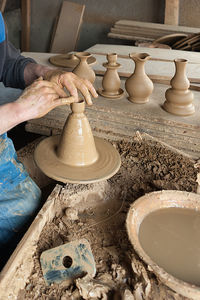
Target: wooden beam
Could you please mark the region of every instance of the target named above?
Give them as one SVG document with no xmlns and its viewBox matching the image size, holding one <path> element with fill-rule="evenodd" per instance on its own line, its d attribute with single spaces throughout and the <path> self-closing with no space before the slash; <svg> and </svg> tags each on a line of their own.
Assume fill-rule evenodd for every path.
<svg viewBox="0 0 200 300">
<path fill-rule="evenodd" d="M 170 25 L 178 25 L 179 21 L 179 0 L 165 0 L 165 16 L 164 23 Z"/>
<path fill-rule="evenodd" d="M 21 0 L 21 20 L 22 24 L 21 41 L 21 51 L 30 51 L 30 27 L 31 9 L 31 0 Z"/>
<path fill-rule="evenodd" d="M 7 0 L 0 0 L 0 9 L 1 13 L 4 13 L 5 8 Z"/>
</svg>

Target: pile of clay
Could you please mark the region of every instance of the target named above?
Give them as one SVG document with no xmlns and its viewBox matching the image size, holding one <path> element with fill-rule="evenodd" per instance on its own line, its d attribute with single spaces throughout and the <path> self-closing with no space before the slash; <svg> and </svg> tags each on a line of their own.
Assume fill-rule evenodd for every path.
<svg viewBox="0 0 200 300">
<path fill-rule="evenodd" d="M 163 285 L 140 259 L 134 251 L 128 239 L 125 224 L 127 213 L 131 203 L 141 196 L 148 192 L 165 189 L 185 190 L 191 192 L 196 192 L 197 186 L 196 180 L 198 170 L 194 167 L 195 161 L 154 140 L 149 140 L 138 136 L 131 141 L 133 142 L 123 141 L 112 142 L 121 155 L 122 165 L 118 173 L 108 181 L 89 185 L 67 184 L 64 187 L 60 186 L 60 192 L 56 200 L 58 205 L 62 208 L 60 213 L 55 213 L 55 218 L 44 227 L 37 244 L 37 250 L 34 254 L 34 269 L 26 284 L 25 289 L 19 292 L 18 299 L 46 300 L 91 299 L 125 299 L 130 300 L 155 299 L 186 299 Z M 65 281 L 59 284 L 45 285 L 39 261 L 42 252 L 73 240 L 77 240 L 83 238 L 89 241 L 95 261 L 97 270 L 95 278 L 91 278 L 87 275 L 77 279 L 72 283 Z M 93 203 L 99 203 L 99 210 L 89 205 Z M 110 204 L 105 211 L 105 202 Z"/>
</svg>

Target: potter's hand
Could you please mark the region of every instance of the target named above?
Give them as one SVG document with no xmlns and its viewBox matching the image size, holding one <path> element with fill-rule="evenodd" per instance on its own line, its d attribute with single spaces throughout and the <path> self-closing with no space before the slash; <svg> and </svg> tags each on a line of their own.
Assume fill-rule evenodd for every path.
<svg viewBox="0 0 200 300">
<path fill-rule="evenodd" d="M 93 86 L 90 81 L 81 78 L 71 72 L 66 72 L 62 70 L 58 69 L 54 70 L 51 70 L 46 73 L 45 74 L 44 78 L 59 85 L 61 88 L 65 87 L 75 99 L 75 103 L 79 101 L 78 96 L 78 90 L 81 92 L 85 99 L 88 105 L 92 105 L 91 95 L 96 98 L 98 95 L 96 92 L 95 88 Z"/>
<path fill-rule="evenodd" d="M 41 76 L 37 80 L 24 90 L 23 94 L 17 99 L 16 103 L 18 106 L 20 114 L 22 114 L 21 118 L 24 121 L 31 119 L 38 118 L 43 116 L 49 112 L 49 111 L 58 106 L 68 104 L 75 102 L 74 97 L 67 97 L 67 96 L 63 89 L 59 87 L 56 83 L 43 80 Z"/>
</svg>

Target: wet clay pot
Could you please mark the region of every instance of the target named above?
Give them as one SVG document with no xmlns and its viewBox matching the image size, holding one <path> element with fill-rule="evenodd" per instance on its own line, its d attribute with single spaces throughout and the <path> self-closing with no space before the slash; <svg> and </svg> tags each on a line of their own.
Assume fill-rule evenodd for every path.
<svg viewBox="0 0 200 300">
<path fill-rule="evenodd" d="M 185 59 L 176 59 L 175 61 L 174 59 L 176 69 L 174 77 L 170 80 L 171 87 L 166 91 L 165 96 L 166 100 L 164 103 L 163 108 L 168 112 L 176 115 L 183 116 L 192 115 L 195 111 L 195 110 L 193 102 L 193 94 L 189 89 L 190 83 L 186 75 L 186 70 L 187 60 Z"/>
<path fill-rule="evenodd" d="M 83 101 L 79 103 L 75 103 L 71 104 L 71 108 L 72 112 L 68 117 L 63 129 L 58 146 L 57 151 L 57 156 L 63 163 L 74 166 L 82 166 L 91 164 L 95 162 L 98 158 L 98 154 L 96 149 L 94 140 L 90 125 L 84 113 L 85 106 L 85 102 Z"/>
<path fill-rule="evenodd" d="M 117 150 L 107 141 L 97 137 L 93 137 L 90 125 L 86 116 L 84 113 L 85 103 L 83 100 L 77 103 L 72 103 L 71 108 L 72 112 L 68 117 L 66 121 L 61 135 L 52 136 L 43 140 L 37 147 L 34 154 L 34 158 L 36 163 L 43 172 L 49 177 L 65 183 L 67 182 L 74 183 L 84 183 L 84 184 L 101 181 L 109 178 L 115 174 L 119 169 L 121 162 L 120 156 Z"/>
<path fill-rule="evenodd" d="M 134 103 L 138 103 L 140 104 L 145 103 L 149 101 L 149 97 L 153 90 L 153 84 L 149 77 L 146 75 L 144 66 L 146 61 L 150 59 L 150 58 L 149 54 L 145 53 L 133 53 L 129 54 L 129 56 L 135 63 L 135 69 L 133 74 L 126 80 L 125 85 L 126 90 L 128 94 L 129 95 L 128 100 Z"/>
<path fill-rule="evenodd" d="M 107 54 L 107 61 L 109 62 L 103 63 L 103 66 L 107 69 L 104 75 L 102 82 L 102 86 L 103 88 L 98 90 L 98 93 L 104 97 L 109 98 L 114 98 L 112 99 L 120 98 L 124 93 L 124 92 L 120 87 L 121 83 L 120 78 L 118 74 L 117 69 L 121 66 L 118 62 L 117 64 L 117 54 L 115 53 L 110 53 L 112 54 Z"/>
<path fill-rule="evenodd" d="M 88 65 L 87 60 L 87 59 L 91 57 L 91 54 L 87 52 L 78 52 L 74 55 L 79 59 L 79 61 L 78 65 L 74 68 L 73 73 L 82 78 L 85 79 L 89 80 L 92 83 L 94 83 L 95 79 L 95 73 L 92 68 Z"/>
</svg>

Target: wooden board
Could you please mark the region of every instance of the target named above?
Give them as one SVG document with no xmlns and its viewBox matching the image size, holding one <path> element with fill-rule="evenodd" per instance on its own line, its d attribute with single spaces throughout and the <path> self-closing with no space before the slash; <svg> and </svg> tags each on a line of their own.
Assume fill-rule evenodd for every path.
<svg viewBox="0 0 200 300">
<path fill-rule="evenodd" d="M 157 23 L 143 22 L 136 21 L 130 20 L 120 20 L 115 23 L 115 27 L 119 26 L 121 27 L 128 28 L 126 27 L 133 28 L 150 28 L 155 30 L 156 31 L 160 30 L 160 31 L 164 30 L 176 32 L 191 33 L 199 33 L 199 28 L 193 27 L 179 26 L 173 25 L 169 25 Z"/>
<path fill-rule="evenodd" d="M 121 45 L 113 45 L 101 44 L 97 44 L 87 49 L 88 52 L 93 53 L 116 53 L 120 55 L 124 55 L 128 56 L 129 54 L 134 52 L 136 53 L 140 53 L 145 52 L 151 55 L 151 57 L 157 60 L 172 61 L 175 59 L 179 58 L 183 58 L 187 59 L 189 63 L 191 63 L 200 64 L 200 57 L 199 53 L 192 52 L 188 51 L 168 50 L 169 49 L 152 48 L 140 47 Z"/>
<path fill-rule="evenodd" d="M 7 0 L 0 0 L 0 9 L 1 13 L 4 13 L 5 8 Z"/>
<path fill-rule="evenodd" d="M 22 23 L 21 40 L 21 50 L 24 51 L 29 51 L 30 49 L 30 28 L 31 8 L 31 4 L 30 0 L 21 0 L 21 15 Z"/>
<path fill-rule="evenodd" d="M 72 2 L 64 1 L 62 5 L 62 6 L 59 18 L 56 25 L 56 29 L 53 35 L 54 35 L 50 49 L 50 52 L 55 53 L 67 53 L 67 52 L 75 50 L 76 45 L 78 38 L 81 25 L 85 7 L 85 5 L 83 5 L 77 4 Z"/>
<path fill-rule="evenodd" d="M 179 21 L 179 0 L 165 0 L 165 14 L 164 23 L 170 25 L 178 25 Z"/>
</svg>

